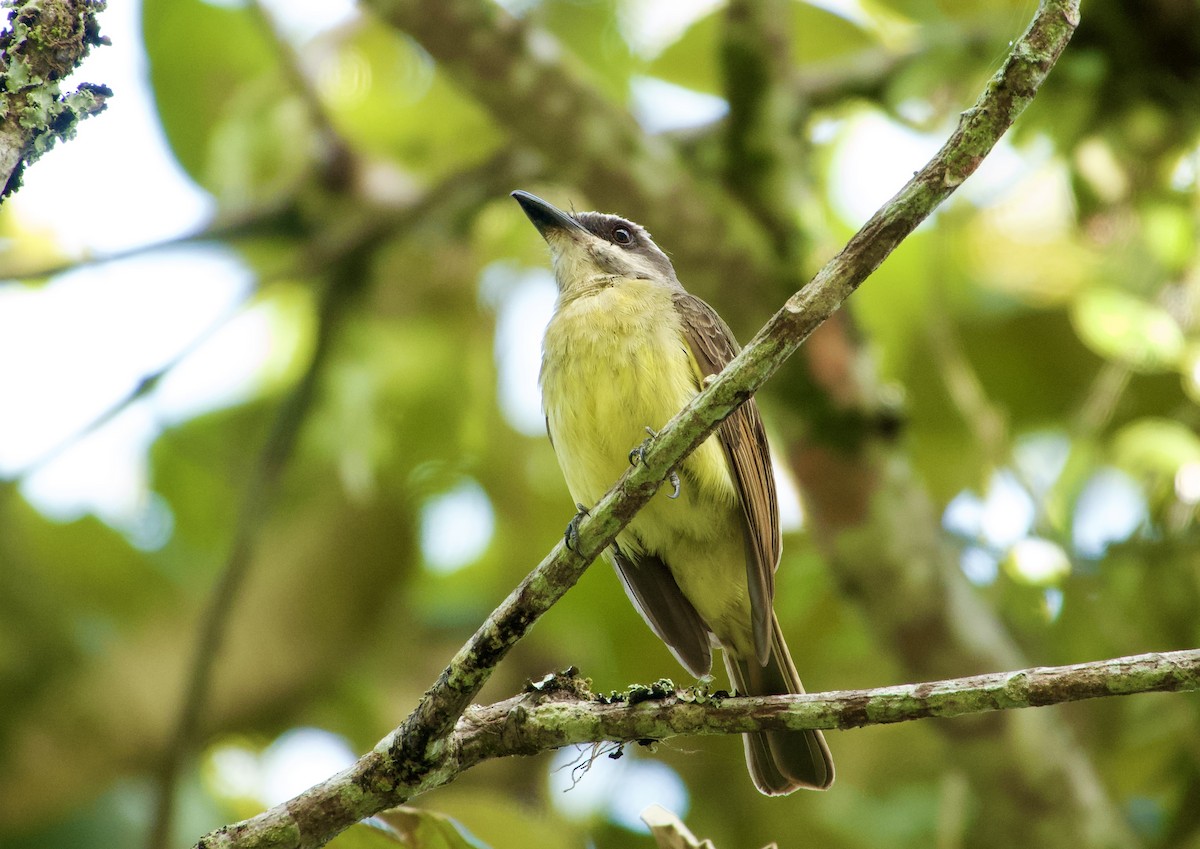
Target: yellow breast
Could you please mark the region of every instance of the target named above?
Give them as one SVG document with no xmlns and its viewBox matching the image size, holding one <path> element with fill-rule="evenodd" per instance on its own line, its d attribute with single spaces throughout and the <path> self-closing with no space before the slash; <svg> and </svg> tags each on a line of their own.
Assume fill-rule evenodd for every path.
<svg viewBox="0 0 1200 849">
<path fill-rule="evenodd" d="M 670 290 L 643 280 L 623 280 L 560 305 L 547 329 L 543 349 L 541 384 L 549 431 L 573 497 L 582 503 L 593 505 L 628 466 L 628 453 L 646 438 L 646 426 L 657 430 L 698 392 L 700 379 L 672 302 Z M 716 477 L 729 481 L 724 459 L 715 440 L 710 440 L 695 453 L 702 456 L 685 467 L 712 485 L 722 486 Z"/>
<path fill-rule="evenodd" d="M 629 452 L 646 438 L 646 426 L 658 430 L 699 391 L 701 378 L 668 289 L 642 280 L 623 280 L 560 304 L 547 329 L 544 343 L 541 384 L 549 432 L 573 500 L 591 508 L 629 466 Z M 749 617 L 741 507 L 727 461 L 715 435 L 704 442 L 680 467 L 682 490 L 679 499 L 669 499 L 670 487 L 662 489 L 618 537 L 618 545 L 631 556 L 645 550 L 662 558 L 707 623 L 725 643 L 741 646 Z"/>
</svg>

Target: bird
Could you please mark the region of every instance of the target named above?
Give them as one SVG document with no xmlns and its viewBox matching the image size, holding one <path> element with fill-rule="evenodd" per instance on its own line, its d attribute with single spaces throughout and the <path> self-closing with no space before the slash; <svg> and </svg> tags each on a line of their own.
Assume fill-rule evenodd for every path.
<svg viewBox="0 0 1200 849">
<path fill-rule="evenodd" d="M 683 288 L 670 261 L 642 226 L 619 216 L 595 212 L 568 213 L 520 189 L 511 193 L 548 245 L 557 288 L 554 311 L 544 335 L 539 379 L 547 430 L 570 494 L 581 511 L 596 503 L 637 456 L 641 444 L 698 393 L 740 350 L 730 328 L 708 304 Z M 711 674 L 713 645 L 720 648 L 734 690 L 739 695 L 759 696 L 804 692 L 773 607 L 774 577 L 781 553 L 777 498 L 767 437 L 758 408 L 751 398 L 731 415 L 677 467 L 671 478 L 620 533 L 606 552 L 632 604 L 684 668 L 700 679 Z M 800 788 L 827 790 L 834 780 L 834 765 L 826 742 L 820 730 L 752 732 L 743 736 L 748 769 L 756 789 L 767 795 L 786 795 Z"/>
</svg>

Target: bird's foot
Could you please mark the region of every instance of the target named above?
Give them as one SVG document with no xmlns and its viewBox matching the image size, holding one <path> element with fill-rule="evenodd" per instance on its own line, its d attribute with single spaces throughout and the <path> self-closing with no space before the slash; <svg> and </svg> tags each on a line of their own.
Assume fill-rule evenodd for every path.
<svg viewBox="0 0 1200 849">
<path fill-rule="evenodd" d="M 576 503 L 577 511 L 578 511 L 568 524 L 564 532 L 564 541 L 568 550 L 574 551 L 578 541 L 578 526 L 582 519 L 588 515 L 589 511 L 583 504 Z"/>
<path fill-rule="evenodd" d="M 657 432 L 648 426 L 644 428 L 649 435 L 642 443 L 630 451 L 628 457 L 630 465 L 637 465 L 644 457 L 645 452 L 647 451 L 653 438 L 657 436 Z"/>
<path fill-rule="evenodd" d="M 648 426 L 644 429 L 649 435 L 641 444 L 630 451 L 628 459 L 631 465 L 637 465 L 644 457 L 645 452 L 648 450 L 651 440 L 657 436 L 657 432 Z M 668 497 L 675 500 L 679 497 L 681 486 L 680 479 L 676 471 L 672 470 L 668 475 L 668 479 L 671 483 L 673 487 L 673 491 Z"/>
</svg>

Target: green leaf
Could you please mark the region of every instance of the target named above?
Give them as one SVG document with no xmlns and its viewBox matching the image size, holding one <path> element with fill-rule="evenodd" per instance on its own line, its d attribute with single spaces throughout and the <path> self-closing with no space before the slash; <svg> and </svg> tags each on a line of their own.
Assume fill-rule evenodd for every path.
<svg viewBox="0 0 1200 849">
<path fill-rule="evenodd" d="M 1095 352 L 1109 359 L 1124 363 L 1137 371 L 1149 373 L 1172 370 L 1179 361 L 1184 349 L 1184 336 L 1179 326 L 1166 310 L 1121 291 L 1107 288 L 1098 288 L 1084 292 L 1073 304 L 1072 320 L 1082 341 Z"/>
<path fill-rule="evenodd" d="M 799 70 L 803 71 L 807 65 L 827 64 L 839 59 L 849 60 L 861 51 L 877 45 L 876 39 L 856 23 L 820 7 L 806 3 L 797 3 L 793 12 L 792 43 L 792 54 Z"/>
<path fill-rule="evenodd" d="M 691 89 L 718 94 L 724 90 L 719 61 L 719 51 L 724 23 L 724 11 L 718 10 L 699 19 L 653 61 L 648 68 L 649 74 Z M 821 8 L 804 3 L 795 3 L 790 11 L 792 19 L 792 53 L 797 69 L 802 72 L 809 66 L 834 64 L 838 59 L 851 60 L 860 51 L 876 44 L 875 39 L 854 23 Z"/>
<path fill-rule="evenodd" d="M 1145 209 L 1143 229 L 1145 240 L 1155 258 L 1163 265 L 1170 269 L 1172 274 L 1182 271 L 1194 260 L 1197 231 L 1193 210 L 1188 207 L 1164 204 L 1154 204 Z"/>
<path fill-rule="evenodd" d="M 399 159 L 405 166 L 432 178 L 461 167 L 463 162 L 478 160 L 495 147 L 501 137 L 486 113 L 439 74 L 431 57 L 409 38 L 377 20 L 368 20 L 338 42 L 336 51 L 320 62 L 315 72 L 320 94 L 336 127 L 354 149 L 379 156 Z"/>
<path fill-rule="evenodd" d="M 202 182 L 216 197 L 223 209 L 234 212 L 260 210 L 297 192 L 308 169 L 314 149 L 303 142 L 312 137 L 312 123 L 307 109 L 299 98 L 282 91 L 279 79 L 265 78 L 248 85 L 229 99 L 227 114 L 213 128 Z"/>
<path fill-rule="evenodd" d="M 1132 423 L 1120 430 L 1114 439 L 1112 446 L 1112 454 L 1115 462 L 1135 477 L 1152 476 L 1173 478 L 1179 468 L 1188 463 L 1200 462 L 1200 437 L 1187 426 L 1177 421 L 1163 418 L 1145 418 Z"/>
<path fill-rule="evenodd" d="M 696 21 L 673 43 L 669 46 L 649 65 L 648 74 L 691 89 L 712 93 L 720 93 L 722 88 L 716 63 L 716 51 L 719 37 L 720 15 L 714 12 Z"/>
<path fill-rule="evenodd" d="M 588 69 L 589 82 L 603 90 L 615 99 L 622 99 L 626 94 L 630 77 L 635 69 L 635 59 L 619 25 L 618 3 L 613 0 L 551 0 L 538 7 L 538 22 L 557 37 L 571 57 L 581 61 Z"/>
<path fill-rule="evenodd" d="M 205 185 L 212 134 L 227 110 L 232 97 L 250 82 L 271 71 L 273 67 L 272 54 L 265 37 L 245 8 L 230 8 L 193 0 L 144 0 L 142 12 L 143 35 L 149 62 L 149 75 L 163 129 L 179 163 L 195 181 Z"/>
<path fill-rule="evenodd" d="M 1181 359 L 1181 373 L 1184 390 L 1196 403 L 1200 404 L 1200 340 L 1196 340 L 1189 345 L 1187 351 Z"/>
</svg>

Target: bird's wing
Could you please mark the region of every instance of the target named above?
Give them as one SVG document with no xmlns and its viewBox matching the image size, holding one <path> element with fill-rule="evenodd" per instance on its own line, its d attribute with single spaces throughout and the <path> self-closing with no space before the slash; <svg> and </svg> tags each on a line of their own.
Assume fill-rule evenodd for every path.
<svg viewBox="0 0 1200 849">
<path fill-rule="evenodd" d="M 680 589 L 670 571 L 660 559 L 652 555 L 631 556 L 615 545 L 611 549 L 613 564 L 632 603 L 655 633 L 668 647 L 679 662 L 692 674 L 699 678 L 710 674 L 712 660 L 709 632 L 696 610 Z"/>
<path fill-rule="evenodd" d="M 755 646 L 760 663 L 766 663 L 771 653 L 771 627 L 774 572 L 779 560 L 781 548 L 777 498 L 768 445 L 763 424 L 755 403 L 752 397 L 721 424 L 716 432 L 729 463 L 743 508 L 748 591 L 751 603 Z M 721 371 L 740 349 L 728 327 L 710 306 L 695 296 L 681 291 L 673 297 L 688 344 L 703 378 Z"/>
</svg>

